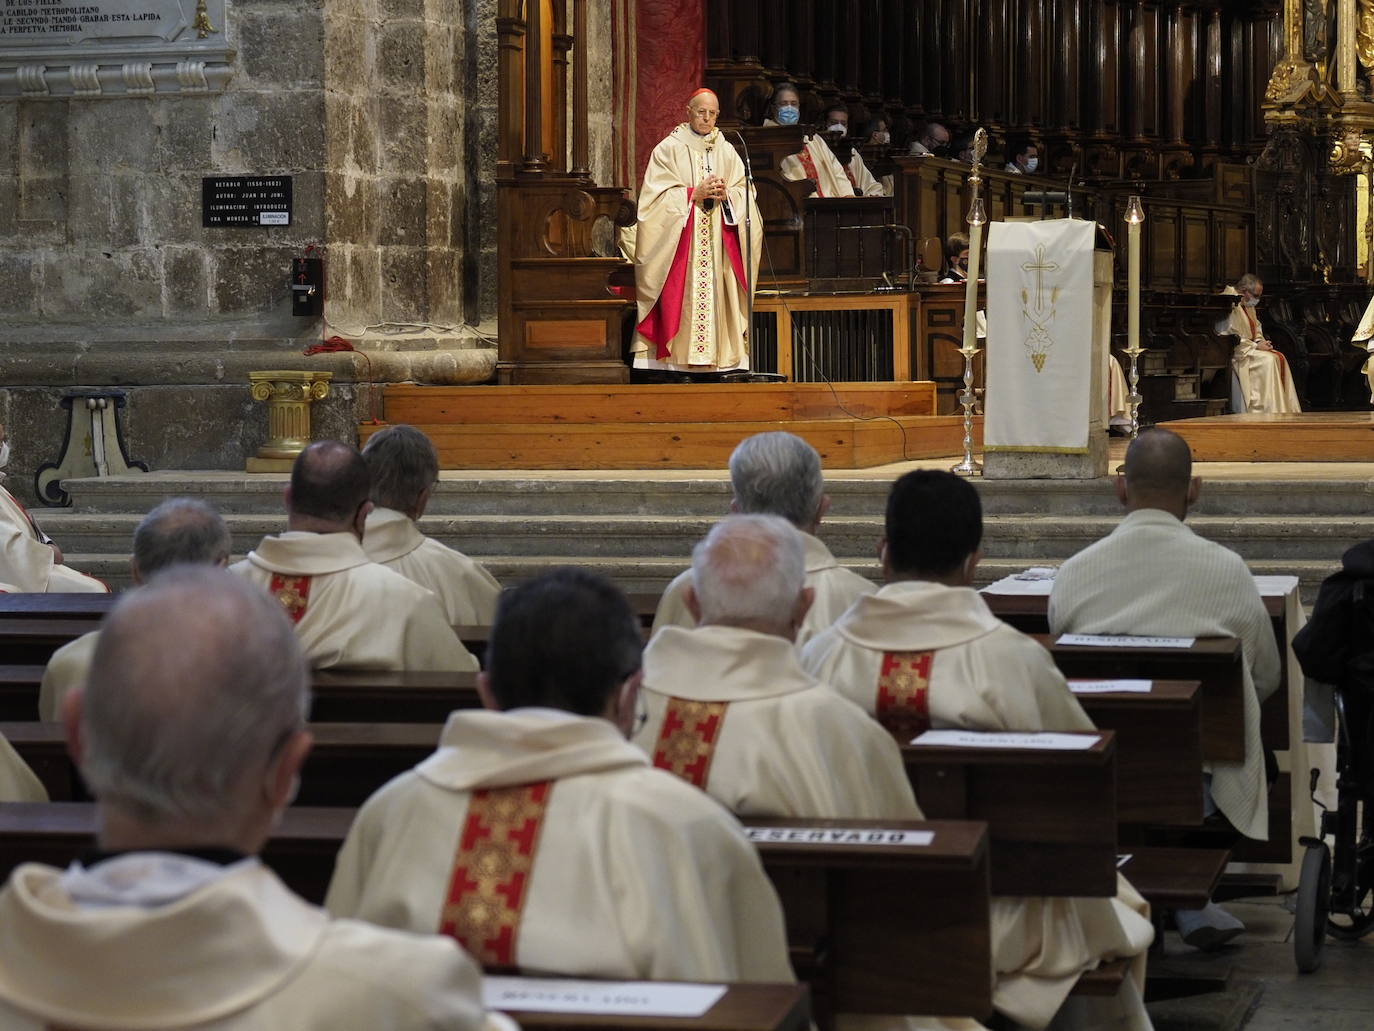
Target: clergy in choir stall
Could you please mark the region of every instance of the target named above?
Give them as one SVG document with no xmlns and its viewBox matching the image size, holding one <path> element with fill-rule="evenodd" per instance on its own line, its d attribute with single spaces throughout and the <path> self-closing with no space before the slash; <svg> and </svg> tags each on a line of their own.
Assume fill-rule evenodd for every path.
<svg viewBox="0 0 1374 1031">
<path fill-rule="evenodd" d="M 0 1026 L 7 1028 L 275 1028 L 514 1029 L 506 1017 L 482 1011 L 479 967 L 450 941 L 335 919 L 296 896 L 256 857 L 291 798 L 312 740 L 304 725 L 310 696 L 306 664 L 281 607 L 244 580 L 212 566 L 182 566 L 164 572 L 121 600 L 106 618 L 89 684 L 66 700 L 64 715 L 72 754 L 99 804 L 99 850 L 63 870 L 31 862 L 17 867 L 0 897 Z"/>
<path fill-rule="evenodd" d="M 461 942 L 481 963 L 563 975 L 618 978 L 791 982 L 781 907 L 754 848 L 730 813 L 702 792 L 659 769 L 627 739 L 636 713 L 642 643 L 638 621 L 626 597 L 605 578 L 565 567 L 503 593 L 478 687 L 487 709 L 451 713 L 434 755 L 380 789 L 362 807 L 340 854 L 326 904 L 332 913 L 392 927 L 441 932 Z"/>
<path fill-rule="evenodd" d="M 1261 704 L 1277 689 L 1282 666 L 1266 609 L 1246 563 L 1237 553 L 1195 534 L 1183 522 L 1200 489 L 1187 443 L 1173 432 L 1155 428 L 1142 433 L 1127 449 L 1123 474 L 1116 479 L 1116 494 L 1128 513 L 1112 533 L 1065 561 L 1056 575 L 1049 601 L 1049 622 L 1053 633 L 1118 634 L 1171 637 L 1227 636 L 1243 641 L 1245 759 L 1241 762 L 1212 761 L 1203 765 L 1207 802 L 1243 836 L 1266 841 L 1268 834 L 1268 782 L 1265 752 L 1261 737 Z M 1174 914 L 1186 942 L 1204 948 L 1217 947 L 1244 931 L 1241 922 L 1212 903 L 1204 910 Z"/>
<path fill-rule="evenodd" d="M 433 592 L 441 602 L 448 623 L 453 626 L 490 625 L 502 587 L 480 563 L 420 532 L 418 525 L 438 483 L 439 461 L 433 444 L 425 434 L 411 426 L 400 424 L 386 427 L 371 436 L 361 452 L 371 475 L 373 509 L 367 516 L 362 546 L 370 558 Z"/>
<path fill-rule="evenodd" d="M 1034 174 L 1039 168 L 1038 147 L 1034 142 L 1027 138 L 1021 138 L 1008 143 L 1008 151 L 1010 159 L 1005 166 L 1004 171 L 1014 174 Z"/>
<path fill-rule="evenodd" d="M 138 586 L 163 569 L 179 564 L 227 566 L 232 546 L 230 533 L 220 514 L 206 502 L 191 498 L 173 498 L 160 503 L 141 520 L 134 532 L 130 572 L 133 583 Z M 49 659 L 41 681 L 38 703 L 38 719 L 51 722 L 61 719 L 61 706 L 66 695 L 85 683 L 101 632 L 96 629 L 60 647 Z"/>
<path fill-rule="evenodd" d="M 1255 311 L 1265 287 L 1257 275 L 1247 273 L 1240 278 L 1232 292 L 1240 295 L 1229 316 L 1215 324 L 1217 334 L 1237 336 L 1232 359 L 1232 414 L 1272 413 L 1279 414 L 1302 412 L 1293 377 L 1286 359 L 1265 336 Z"/>
<path fill-rule="evenodd" d="M 678 124 L 652 152 L 638 200 L 638 218 L 634 249 L 639 322 L 632 349 L 634 368 L 690 373 L 709 373 L 749 369 L 749 296 L 755 286 L 764 229 L 739 154 L 715 125 L 720 105 L 711 90 L 699 89 L 687 104 L 688 121 Z M 753 224 L 749 240 L 745 238 L 746 218 Z"/>
<path fill-rule="evenodd" d="M 940 280 L 940 284 L 963 284 L 967 282 L 970 243 L 968 235 L 959 231 L 947 238 L 945 247 L 946 269 L 944 276 Z"/>
<path fill-rule="evenodd" d="M 1042 645 L 996 618 L 971 583 L 981 554 L 982 516 L 977 491 L 963 479 L 944 471 L 918 470 L 898 478 L 889 495 L 880 554 L 887 583 L 874 594 L 859 598 L 834 626 L 811 641 L 802 652 L 803 668 L 865 709 L 894 734 L 907 740 L 929 727 L 985 731 L 1086 731 L 1095 729 Z M 995 900 L 993 952 L 998 974 L 994 1002 L 999 1012 L 1030 1028 L 1091 1027 L 1150 1028 L 1141 998 L 1146 951 L 1153 937 L 1148 905 L 1120 875 L 1116 898 L 1027 898 Z M 1104 960 L 1133 956 L 1132 975 L 1114 999 L 1067 998 L 1079 974 Z"/>
<path fill-rule="evenodd" d="M 109 587 L 102 582 L 63 564 L 63 555 L 57 545 L 43 533 L 23 506 L 4 487 L 0 485 L 0 582 L 11 586 L 14 593 L 108 593 Z M 0 470 L 9 463 L 10 445 L 4 426 L 0 424 Z"/>
<path fill-rule="evenodd" d="M 841 104 L 828 108 L 824 115 L 825 135 L 817 133 L 805 139 L 802 152 L 785 158 L 780 164 L 779 169 L 784 178 L 794 181 L 809 179 L 816 184 L 815 197 L 885 196 L 883 185 L 871 175 L 857 148 L 853 148 L 851 157 L 847 163 L 842 163 L 826 138 L 841 139 L 848 133 L 848 109 Z"/>
<path fill-rule="evenodd" d="M 919 138 L 910 143 L 909 153 L 914 156 L 933 156 L 946 157 L 949 153 L 951 142 L 951 134 L 943 122 L 937 119 L 933 119 L 925 123 Z"/>
<path fill-rule="evenodd" d="M 797 635 L 798 647 L 834 622 L 855 599 L 876 589 L 870 581 L 842 566 L 816 534 L 831 502 L 824 490 L 820 456 L 813 447 L 794 434 L 778 431 L 754 435 L 741 442 L 730 456 L 729 467 L 734 495 L 729 508 L 732 513 L 773 515 L 785 519 L 802 533 L 806 587 L 813 592 L 813 602 L 807 609 Z M 686 598 L 693 579 L 689 568 L 669 583 L 660 600 L 652 627 L 655 633 L 665 626 L 695 627 L 697 620 Z"/>
<path fill-rule="evenodd" d="M 369 474 L 365 461 L 355 448 L 337 441 L 322 441 L 309 445 L 295 461 L 284 501 L 288 516 L 287 532 L 265 537 L 246 559 L 230 567 L 274 595 L 292 620 L 312 669 L 437 671 L 475 670 L 478 664 L 456 636 L 435 594 L 369 558 L 362 545 L 366 515 L 371 511 Z"/>
<path fill-rule="evenodd" d="M 1371 393 L 1371 399 L 1374 399 L 1374 297 L 1372 297 L 1352 337 L 1352 344 L 1366 350 L 1370 356 L 1360 370 L 1366 375 Z"/>
</svg>

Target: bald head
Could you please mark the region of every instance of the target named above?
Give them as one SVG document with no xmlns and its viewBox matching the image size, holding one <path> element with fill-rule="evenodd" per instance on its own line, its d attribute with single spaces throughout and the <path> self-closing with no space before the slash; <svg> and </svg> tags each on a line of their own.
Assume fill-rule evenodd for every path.
<svg viewBox="0 0 1374 1031">
<path fill-rule="evenodd" d="M 714 93 L 709 90 L 703 90 L 691 97 L 687 104 L 689 124 L 693 131 L 701 135 L 706 135 L 714 130 L 720 111 L 719 101 Z"/>
<path fill-rule="evenodd" d="M 231 537 L 224 520 L 214 508 L 202 501 L 191 498 L 172 498 L 161 503 L 147 514 L 140 522 L 134 533 L 132 567 L 134 579 L 140 583 L 163 569 L 182 563 L 224 565 L 230 557 Z"/>
<path fill-rule="evenodd" d="M 82 771 L 95 796 L 105 805 L 147 827 L 234 828 L 265 814 L 261 779 L 292 735 L 303 727 L 309 703 L 307 668 L 291 624 L 277 602 L 256 585 L 219 567 L 180 565 L 154 576 L 142 589 L 124 595 L 103 622 L 84 695 L 76 701 L 82 746 Z M 186 841 L 201 836 L 187 830 Z"/>
<path fill-rule="evenodd" d="M 810 593 L 804 592 L 805 564 L 801 534 L 785 519 L 772 515 L 733 515 L 718 523 L 694 549 L 692 567 L 692 597 L 699 623 L 747 627 L 792 638 L 809 605 Z"/>
<path fill-rule="evenodd" d="M 292 528 L 317 532 L 333 532 L 351 529 L 361 522 L 358 511 L 368 503 L 371 482 L 367 465 L 356 448 L 338 441 L 320 441 L 310 445 L 298 456 L 293 465 L 287 503 L 292 522 Z"/>
<path fill-rule="evenodd" d="M 1128 447 L 1124 467 L 1124 501 L 1130 509 L 1157 508 L 1172 512 L 1181 519 L 1196 495 L 1192 472 L 1192 455 L 1185 440 L 1171 431 L 1155 428 L 1144 432 Z"/>
</svg>

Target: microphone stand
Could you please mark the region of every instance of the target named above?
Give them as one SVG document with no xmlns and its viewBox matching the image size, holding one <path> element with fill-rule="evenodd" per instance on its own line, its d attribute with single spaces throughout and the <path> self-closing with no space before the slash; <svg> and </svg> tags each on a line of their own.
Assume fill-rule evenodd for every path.
<svg viewBox="0 0 1374 1031">
<path fill-rule="evenodd" d="M 747 329 L 751 353 L 754 333 L 753 318 L 754 296 L 754 286 L 751 266 L 752 260 L 752 218 L 754 183 L 747 142 L 738 130 L 732 130 L 741 143 L 741 153 L 746 166 L 745 222 L 745 250 L 744 259 L 747 300 Z M 751 369 L 753 364 L 751 355 Z"/>
</svg>

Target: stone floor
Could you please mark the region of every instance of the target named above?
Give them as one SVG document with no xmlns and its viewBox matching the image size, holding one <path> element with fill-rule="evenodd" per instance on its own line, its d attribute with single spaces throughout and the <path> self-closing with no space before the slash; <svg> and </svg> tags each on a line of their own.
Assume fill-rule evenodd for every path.
<svg viewBox="0 0 1374 1031">
<path fill-rule="evenodd" d="M 1231 969 L 1226 992 L 1149 1004 L 1156 1031 L 1364 1031 L 1374 1025 L 1374 937 L 1351 944 L 1328 939 L 1321 967 L 1311 974 L 1300 974 L 1294 964 L 1292 895 L 1275 898 L 1228 902 L 1225 907 L 1245 922 L 1248 930 L 1233 945 L 1216 953 L 1200 953 L 1184 945 L 1173 931 L 1166 936 L 1166 955 L 1158 968 L 1207 976 Z"/>
</svg>

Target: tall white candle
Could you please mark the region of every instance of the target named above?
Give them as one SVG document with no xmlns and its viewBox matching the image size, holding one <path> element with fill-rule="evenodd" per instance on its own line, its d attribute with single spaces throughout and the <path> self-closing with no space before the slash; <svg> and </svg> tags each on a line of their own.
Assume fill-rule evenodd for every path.
<svg viewBox="0 0 1374 1031">
<path fill-rule="evenodd" d="M 970 227 L 969 258 L 967 274 L 963 342 L 963 349 L 971 351 L 977 348 L 976 318 L 981 249 L 982 222 L 976 220 Z"/>
<path fill-rule="evenodd" d="M 1139 348 L 1140 285 L 1140 235 L 1143 213 L 1140 209 L 1138 198 L 1133 196 L 1130 201 L 1127 217 L 1128 233 L 1128 349 L 1136 352 Z"/>
</svg>

